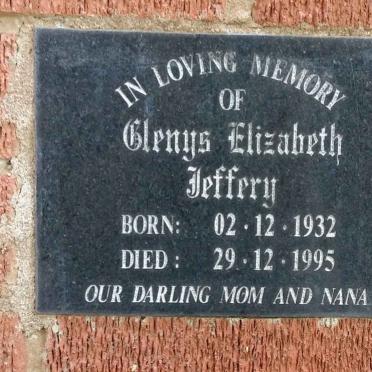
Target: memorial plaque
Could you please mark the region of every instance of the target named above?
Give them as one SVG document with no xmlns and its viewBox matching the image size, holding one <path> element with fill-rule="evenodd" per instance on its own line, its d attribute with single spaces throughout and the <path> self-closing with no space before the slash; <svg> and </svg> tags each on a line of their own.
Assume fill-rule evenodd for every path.
<svg viewBox="0 0 372 372">
<path fill-rule="evenodd" d="M 36 33 L 37 221 L 38 276 L 37 281 L 37 308 L 39 312 L 62 313 L 278 317 L 305 316 L 350 316 L 367 317 L 372 315 L 371 177 L 372 99 L 372 40 L 357 38 L 325 38 L 84 31 L 39 29 Z"/>
</svg>

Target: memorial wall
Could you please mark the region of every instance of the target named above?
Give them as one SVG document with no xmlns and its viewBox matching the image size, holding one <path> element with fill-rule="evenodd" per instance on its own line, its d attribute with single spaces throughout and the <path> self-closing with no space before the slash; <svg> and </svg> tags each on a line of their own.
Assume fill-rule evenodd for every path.
<svg viewBox="0 0 372 372">
<path fill-rule="evenodd" d="M 62 1 L 2 2 L 0 10 L 0 371 L 370 371 L 372 367 L 372 299 L 371 198 L 372 6 L 368 1 L 298 2 L 258 0 L 70 2 Z"/>
</svg>

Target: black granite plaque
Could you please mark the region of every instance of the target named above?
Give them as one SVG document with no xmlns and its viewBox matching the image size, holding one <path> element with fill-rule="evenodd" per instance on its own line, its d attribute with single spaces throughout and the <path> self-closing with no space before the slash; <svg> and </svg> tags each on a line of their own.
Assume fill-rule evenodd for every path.
<svg viewBox="0 0 372 372">
<path fill-rule="evenodd" d="M 371 178 L 372 78 L 372 40 L 347 38 L 319 38 L 228 35 L 207 35 L 55 30 L 36 31 L 37 199 L 37 245 L 38 253 L 37 308 L 40 312 L 56 313 L 133 314 L 272 317 L 285 316 L 372 316 Z"/>
</svg>

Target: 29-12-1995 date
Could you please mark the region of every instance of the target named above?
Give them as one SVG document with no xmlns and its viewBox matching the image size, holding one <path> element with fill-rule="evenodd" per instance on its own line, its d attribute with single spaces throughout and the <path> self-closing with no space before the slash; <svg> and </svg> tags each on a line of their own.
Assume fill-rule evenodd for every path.
<svg viewBox="0 0 372 372">
<path fill-rule="evenodd" d="M 271 248 L 261 248 L 248 252 L 245 254 L 238 255 L 235 249 L 231 247 L 227 248 L 222 248 L 218 247 L 214 249 L 214 263 L 213 270 L 222 271 L 226 271 L 236 269 L 242 269 L 248 267 L 256 271 L 273 271 L 277 265 L 284 267 L 289 266 L 290 270 L 295 272 L 304 271 L 314 272 L 319 271 L 331 272 L 335 266 L 335 259 L 334 255 L 335 251 L 332 249 L 294 249 L 285 257 L 275 257 L 275 251 Z"/>
</svg>

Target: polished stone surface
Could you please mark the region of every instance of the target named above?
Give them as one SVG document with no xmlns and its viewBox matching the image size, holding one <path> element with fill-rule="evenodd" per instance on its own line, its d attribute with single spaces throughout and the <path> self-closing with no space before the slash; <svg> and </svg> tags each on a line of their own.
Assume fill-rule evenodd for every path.
<svg viewBox="0 0 372 372">
<path fill-rule="evenodd" d="M 371 180 L 372 64 L 372 40 L 344 38 L 315 38 L 224 35 L 204 35 L 58 30 L 36 30 L 37 230 L 37 310 L 49 313 L 128 314 L 276 317 L 285 316 L 372 316 Z M 125 215 L 146 216 L 147 226 L 143 226 L 143 217 L 136 217 L 136 232 L 129 233 Z M 140 256 L 139 269 L 127 268 L 136 249 Z M 205 189 L 193 190 L 193 184 L 199 177 Z M 143 135 L 148 127 L 148 139 Z"/>
</svg>

